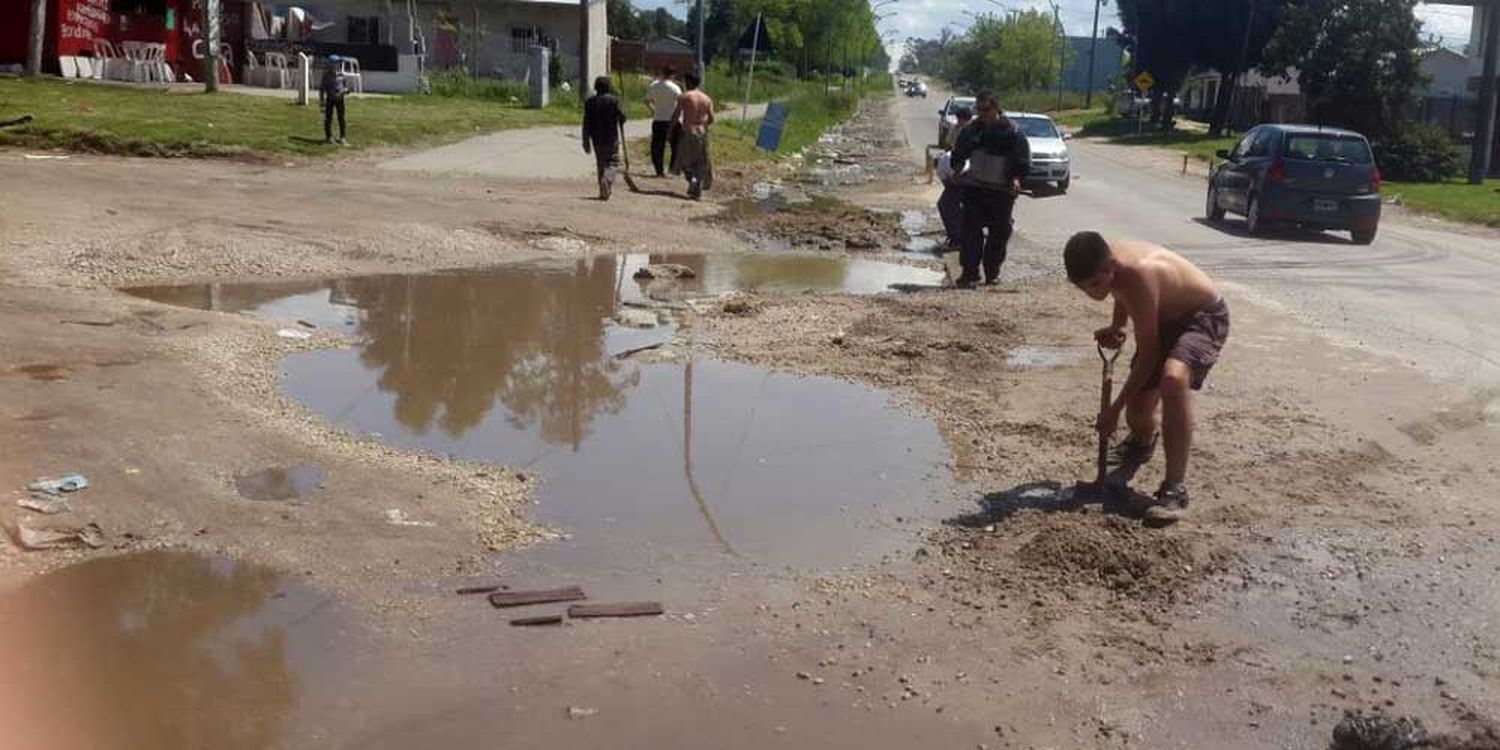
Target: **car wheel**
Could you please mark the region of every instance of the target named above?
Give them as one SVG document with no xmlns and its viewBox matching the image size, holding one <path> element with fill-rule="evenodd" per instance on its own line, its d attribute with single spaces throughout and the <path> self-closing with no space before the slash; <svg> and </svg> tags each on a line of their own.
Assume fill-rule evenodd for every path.
<svg viewBox="0 0 1500 750">
<path fill-rule="evenodd" d="M 1248 203 L 1246 214 L 1246 229 L 1249 234 L 1255 236 L 1263 235 L 1266 230 L 1266 223 L 1262 218 L 1260 212 L 1260 202 L 1257 196 L 1251 196 Z"/>
<path fill-rule="evenodd" d="M 1225 211 L 1219 203 L 1216 186 L 1210 185 L 1207 192 L 1205 216 L 1209 221 L 1216 222 L 1222 221 L 1225 215 Z"/>
<path fill-rule="evenodd" d="M 1373 241 L 1377 233 L 1377 226 L 1372 226 L 1368 228 L 1358 228 L 1350 230 L 1354 244 L 1363 245 L 1370 245 Z"/>
<path fill-rule="evenodd" d="M 1057 181 L 1057 188 L 1059 193 L 1066 193 L 1070 187 L 1071 181 L 1071 177 L 1070 177 Z"/>
</svg>

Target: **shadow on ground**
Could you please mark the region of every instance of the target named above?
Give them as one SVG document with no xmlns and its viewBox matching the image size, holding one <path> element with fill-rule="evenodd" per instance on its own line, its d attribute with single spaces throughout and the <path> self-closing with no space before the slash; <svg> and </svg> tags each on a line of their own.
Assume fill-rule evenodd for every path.
<svg viewBox="0 0 1500 750">
<path fill-rule="evenodd" d="M 1102 487 L 1092 482 L 1079 482 L 1065 485 L 1051 480 L 1029 482 L 1001 491 L 988 493 L 979 499 L 979 511 L 959 515 L 944 521 L 945 525 L 966 528 L 981 528 L 1002 523 L 1024 511 L 1048 513 L 1069 512 L 1083 512 L 1085 508 L 1098 507 L 1103 513 L 1142 520 L 1146 508 L 1154 503 L 1154 499 L 1131 488 L 1128 483 L 1134 474 L 1116 471 L 1109 476 Z"/>
</svg>

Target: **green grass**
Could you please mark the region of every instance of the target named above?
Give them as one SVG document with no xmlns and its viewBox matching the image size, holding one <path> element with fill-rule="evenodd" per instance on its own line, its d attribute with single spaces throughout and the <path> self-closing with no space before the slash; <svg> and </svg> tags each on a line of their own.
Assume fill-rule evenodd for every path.
<svg viewBox="0 0 1500 750">
<path fill-rule="evenodd" d="M 1187 154 L 1200 161 L 1209 162 L 1217 158 L 1215 153 L 1221 149 L 1232 149 L 1239 137 L 1234 135 L 1211 137 L 1207 133 L 1180 129 L 1165 132 L 1151 130 L 1148 123 L 1144 128 L 1133 119 L 1122 119 L 1106 114 L 1100 109 L 1070 114 L 1060 122 L 1078 128 L 1077 136 L 1102 138 L 1112 143 L 1124 145 L 1147 145 L 1174 149 Z"/>
<path fill-rule="evenodd" d="M 327 154 L 339 152 L 321 144 L 321 116 L 316 106 L 298 107 L 284 99 L 234 94 L 179 93 L 49 79 L 0 79 L 0 120 L 30 112 L 36 119 L 29 125 L 0 131 L 0 145 L 147 156 L 238 156 L 294 153 Z M 349 139 L 357 148 L 435 142 L 480 132 L 540 125 L 577 123 L 579 115 L 576 99 L 564 98 L 543 111 L 483 98 L 414 95 L 388 98 L 351 98 L 348 102 Z"/>
<path fill-rule="evenodd" d="M 1440 183 L 1416 183 L 1384 182 L 1383 192 L 1387 198 L 1399 195 L 1404 204 L 1414 210 L 1458 221 L 1500 227 L 1500 179 L 1491 179 L 1480 185 L 1470 185 L 1462 178 Z"/>
</svg>

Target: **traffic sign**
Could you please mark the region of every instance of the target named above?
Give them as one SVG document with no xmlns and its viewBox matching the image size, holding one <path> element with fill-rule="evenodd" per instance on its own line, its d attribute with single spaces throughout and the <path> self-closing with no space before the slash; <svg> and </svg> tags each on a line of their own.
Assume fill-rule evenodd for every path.
<svg viewBox="0 0 1500 750">
<path fill-rule="evenodd" d="M 1149 71 L 1143 71 L 1133 80 L 1137 87 L 1144 93 L 1149 93 L 1156 81 Z"/>
</svg>

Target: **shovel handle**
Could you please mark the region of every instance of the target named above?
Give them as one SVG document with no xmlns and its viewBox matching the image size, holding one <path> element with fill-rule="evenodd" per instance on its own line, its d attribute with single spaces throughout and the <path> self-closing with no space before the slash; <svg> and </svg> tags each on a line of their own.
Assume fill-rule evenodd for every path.
<svg viewBox="0 0 1500 750">
<path fill-rule="evenodd" d="M 1100 404 L 1100 413 L 1101 417 L 1109 408 L 1112 398 L 1112 373 L 1114 364 L 1121 354 L 1122 348 L 1115 348 L 1112 355 L 1106 355 L 1106 348 L 1101 344 L 1097 344 L 1097 350 L 1103 365 L 1102 370 Z M 1098 436 L 1097 481 L 1101 486 L 1106 477 L 1107 469 L 1109 436 L 1101 431 Z"/>
</svg>

